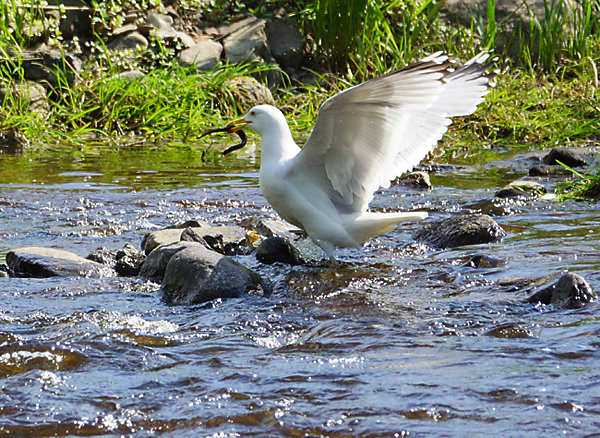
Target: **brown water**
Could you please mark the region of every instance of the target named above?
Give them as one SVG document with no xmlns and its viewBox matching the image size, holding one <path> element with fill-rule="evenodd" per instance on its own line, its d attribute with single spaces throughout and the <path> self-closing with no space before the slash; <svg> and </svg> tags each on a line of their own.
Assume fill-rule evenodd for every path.
<svg viewBox="0 0 600 438">
<path fill-rule="evenodd" d="M 139 279 L 113 278 L 90 279 L 72 278 L 26 279 L 0 277 L 0 434 L 15 436 L 138 436 L 163 435 L 171 437 L 296 436 L 369 437 L 409 436 L 590 436 L 600 431 L 600 312 L 596 303 L 575 311 L 522 303 L 526 295 L 504 291 L 497 282 L 506 276 L 537 276 L 567 269 L 582 274 L 596 291 L 600 291 L 600 219 L 597 202 L 557 203 L 537 201 L 504 204 L 509 214 L 495 218 L 509 233 L 502 243 L 439 251 L 414 243 L 410 234 L 421 225 L 411 224 L 372 241 L 363 250 L 341 250 L 342 268 L 262 267 L 250 255 L 239 259 L 275 282 L 275 293 L 269 298 L 252 295 L 190 307 L 167 307 L 159 301 L 156 285 Z M 84 256 L 98 246 L 118 248 L 129 241 L 138 246 L 144 233 L 183 220 L 203 218 L 215 224 L 249 223 L 274 214 L 259 193 L 256 159 L 249 154 L 201 163 L 197 150 L 149 148 L 116 150 L 90 149 L 74 151 L 63 148 L 21 157 L 0 156 L 0 257 L 16 246 L 39 245 L 67 249 Z M 397 185 L 376 196 L 374 207 L 410 208 L 413 204 L 430 210 L 434 220 L 473 202 L 492 197 L 495 189 L 524 174 L 512 159 L 485 166 L 449 168 L 432 177 L 435 190 L 426 192 Z M 498 268 L 478 269 L 465 266 L 470 255 L 490 255 L 507 262 Z"/>
</svg>

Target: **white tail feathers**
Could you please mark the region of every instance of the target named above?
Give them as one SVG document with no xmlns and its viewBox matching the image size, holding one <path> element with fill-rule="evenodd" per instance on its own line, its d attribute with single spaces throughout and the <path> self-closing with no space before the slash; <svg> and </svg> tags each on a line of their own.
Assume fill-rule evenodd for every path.
<svg viewBox="0 0 600 438">
<path fill-rule="evenodd" d="M 415 221 L 424 219 L 429 216 L 427 212 L 396 212 L 392 213 L 366 212 L 345 224 L 349 233 L 356 241 L 362 244 L 370 239 L 379 235 L 393 230 L 398 223 Z"/>
</svg>

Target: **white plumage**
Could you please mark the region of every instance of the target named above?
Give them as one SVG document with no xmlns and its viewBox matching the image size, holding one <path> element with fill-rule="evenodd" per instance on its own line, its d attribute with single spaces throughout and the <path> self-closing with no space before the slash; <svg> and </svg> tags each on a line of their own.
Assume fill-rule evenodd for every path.
<svg viewBox="0 0 600 438">
<path fill-rule="evenodd" d="M 368 212 L 368 205 L 378 187 L 389 187 L 391 180 L 418 164 L 433 148 L 450 124 L 450 117 L 472 114 L 488 92 L 494 73 L 487 73 L 489 53 L 481 53 L 459 68 L 453 69 L 446 55 L 436 53 L 403 69 L 350 88 L 328 99 L 321 107 L 312 133 L 302 149 L 294 142 L 284 115 L 275 107 L 268 105 L 255 106 L 244 117 L 227 125 L 232 127 L 248 125 L 261 136 L 260 186 L 265 197 L 283 219 L 301 228 L 333 259 L 335 247 L 358 247 L 371 238 L 391 230 L 400 222 L 418 220 L 427 217 L 427 212 L 389 213 Z"/>
</svg>

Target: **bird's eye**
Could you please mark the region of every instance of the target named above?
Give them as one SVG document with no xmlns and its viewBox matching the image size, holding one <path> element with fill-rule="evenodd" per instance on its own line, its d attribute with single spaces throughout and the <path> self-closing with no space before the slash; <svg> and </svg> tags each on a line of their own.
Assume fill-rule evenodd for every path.
<svg viewBox="0 0 600 438">
<path fill-rule="evenodd" d="M 256 116 L 256 112 L 255 111 L 251 111 L 250 114 L 252 116 Z"/>
</svg>

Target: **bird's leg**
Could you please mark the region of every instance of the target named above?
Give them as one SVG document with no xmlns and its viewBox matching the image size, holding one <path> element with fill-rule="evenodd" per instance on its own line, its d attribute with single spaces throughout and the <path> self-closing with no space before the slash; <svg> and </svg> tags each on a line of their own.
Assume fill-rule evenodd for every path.
<svg viewBox="0 0 600 438">
<path fill-rule="evenodd" d="M 337 266 L 339 263 L 336 259 L 335 257 L 336 247 L 332 244 L 326 241 L 319 239 L 312 239 L 314 243 L 318 246 L 326 253 L 329 258 L 330 261 L 333 266 Z"/>
</svg>

